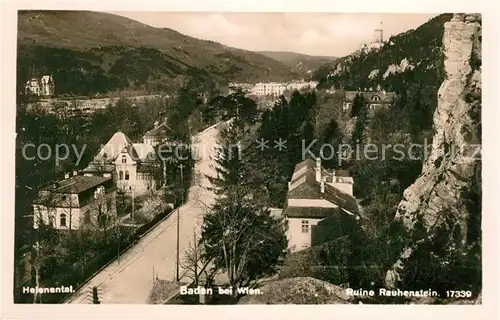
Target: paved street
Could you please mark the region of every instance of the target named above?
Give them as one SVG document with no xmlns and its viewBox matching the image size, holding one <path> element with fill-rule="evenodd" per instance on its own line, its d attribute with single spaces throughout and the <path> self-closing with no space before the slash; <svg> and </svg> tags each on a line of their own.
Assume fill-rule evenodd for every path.
<svg viewBox="0 0 500 320">
<path fill-rule="evenodd" d="M 97 286 L 101 303 L 105 304 L 114 303 L 146 303 L 156 274 L 160 279 L 175 280 L 176 272 L 176 242 L 177 212 L 174 211 L 167 219 L 162 222 L 119 259 L 111 264 L 98 274 L 88 283 L 71 297 L 66 303 L 89 303 L 91 299 L 92 287 Z M 214 194 L 206 189 L 209 183 L 204 174 L 213 175 L 212 158 L 216 142 L 217 129 L 212 127 L 194 137 L 194 144 L 199 152 L 195 154 L 197 161 L 195 165 L 195 181 L 190 190 L 188 202 L 180 208 L 180 257 L 182 262 L 185 251 L 193 241 L 193 235 L 194 229 L 199 237 L 204 214 L 207 206 L 211 204 L 214 198 Z M 186 282 L 190 279 L 180 279 Z M 180 274 L 184 271 L 181 267 Z"/>
</svg>

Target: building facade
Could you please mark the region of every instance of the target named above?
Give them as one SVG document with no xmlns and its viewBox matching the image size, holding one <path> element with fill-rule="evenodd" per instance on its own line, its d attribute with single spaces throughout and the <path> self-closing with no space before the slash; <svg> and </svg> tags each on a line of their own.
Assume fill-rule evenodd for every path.
<svg viewBox="0 0 500 320">
<path fill-rule="evenodd" d="M 384 90 L 376 90 L 364 89 L 366 90 L 350 91 L 344 91 L 343 96 L 343 111 L 349 111 L 352 107 L 356 95 L 362 95 L 367 106 L 370 110 L 374 110 L 381 107 L 388 107 L 392 105 L 396 96 L 394 92 L 387 92 Z"/>
<path fill-rule="evenodd" d="M 117 132 L 113 136 L 101 149 L 88 166 L 83 171 L 84 175 L 89 176 L 95 176 L 112 177 L 116 183 L 118 188 L 125 192 L 133 193 L 136 195 L 142 195 L 150 193 L 157 189 L 158 184 L 158 179 L 161 175 L 161 165 L 159 160 L 152 145 L 148 143 L 133 143 L 123 132 Z"/>
<path fill-rule="evenodd" d="M 40 96 L 51 96 L 55 94 L 55 81 L 51 75 L 45 75 L 40 78 L 33 78 L 29 80 L 25 83 L 25 94 L 29 95 L 28 94 Z"/>
<path fill-rule="evenodd" d="M 284 206 L 283 215 L 286 221 L 286 231 L 288 242 L 288 249 L 291 253 L 306 249 L 311 246 L 315 227 L 322 221 L 327 218 L 336 218 L 340 221 L 352 221 L 359 220 L 359 210 L 356 200 L 352 195 L 353 178 L 349 177 L 347 171 L 329 171 L 322 168 L 321 161 L 318 157 L 315 161 L 308 159 L 298 164 L 295 169 L 289 185 L 286 202 Z"/>
<path fill-rule="evenodd" d="M 33 226 L 36 230 L 42 224 L 51 226 L 58 230 L 71 230 L 82 229 L 86 227 L 97 227 L 103 229 L 111 227 L 115 225 L 117 215 L 116 208 L 116 187 L 111 177 L 84 176 L 78 175 L 75 171 L 73 176 L 66 175 L 65 179 L 49 185 L 40 190 L 33 204 Z"/>
<path fill-rule="evenodd" d="M 287 90 L 291 91 L 307 89 L 315 89 L 318 84 L 318 81 L 294 81 L 285 83 L 277 82 L 258 83 L 254 85 L 249 84 L 245 83 L 229 83 L 230 93 L 236 92 L 236 90 L 240 89 L 244 92 L 256 96 L 273 96 L 277 97 L 283 95 Z"/>
<path fill-rule="evenodd" d="M 160 124 L 159 122 L 155 122 L 154 127 L 154 128 L 146 132 L 143 137 L 143 143 L 146 144 L 150 145 L 153 147 L 155 147 L 160 144 L 168 142 L 168 138 L 167 140 L 168 135 L 172 133 L 174 131 L 167 125 L 166 120 Z"/>
</svg>

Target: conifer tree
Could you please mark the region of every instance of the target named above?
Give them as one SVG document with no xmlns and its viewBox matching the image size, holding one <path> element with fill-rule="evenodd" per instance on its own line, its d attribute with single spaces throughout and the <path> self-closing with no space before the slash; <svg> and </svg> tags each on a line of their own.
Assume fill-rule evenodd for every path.
<svg viewBox="0 0 500 320">
<path fill-rule="evenodd" d="M 352 144 L 362 143 L 363 139 L 363 135 L 365 131 L 365 127 L 367 122 L 368 116 L 368 112 L 366 104 L 364 99 L 363 96 L 359 96 L 358 100 L 359 108 L 357 115 L 356 123 L 352 137 Z M 354 102 L 353 104 L 353 109 L 354 107 Z"/>
</svg>

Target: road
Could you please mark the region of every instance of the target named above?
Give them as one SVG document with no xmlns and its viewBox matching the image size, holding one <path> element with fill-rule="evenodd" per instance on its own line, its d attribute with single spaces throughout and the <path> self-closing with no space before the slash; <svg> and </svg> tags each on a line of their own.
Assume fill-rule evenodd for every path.
<svg viewBox="0 0 500 320">
<path fill-rule="evenodd" d="M 141 239 L 137 244 L 91 279 L 86 285 L 72 295 L 66 303 L 91 303 L 92 291 L 93 286 L 98 287 L 99 299 L 102 304 L 142 304 L 146 303 L 155 278 L 175 281 L 176 273 L 176 240 L 177 212 L 173 212 L 170 216 L 159 224 L 149 233 Z M 196 148 L 195 181 L 189 192 L 188 201 L 179 208 L 179 226 L 180 230 L 179 242 L 181 262 L 185 251 L 194 240 L 193 235 L 195 231 L 199 236 L 204 214 L 214 200 L 214 194 L 206 188 L 211 184 L 204 174 L 213 175 L 213 158 L 216 142 L 217 130 L 214 126 L 193 137 L 193 144 Z M 184 271 L 181 266 L 180 275 Z"/>
</svg>

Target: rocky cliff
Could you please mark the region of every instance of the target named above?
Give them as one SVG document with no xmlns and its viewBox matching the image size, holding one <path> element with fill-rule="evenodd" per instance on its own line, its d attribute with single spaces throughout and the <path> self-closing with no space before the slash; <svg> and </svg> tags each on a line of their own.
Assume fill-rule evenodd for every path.
<svg viewBox="0 0 500 320">
<path fill-rule="evenodd" d="M 480 187 L 481 164 L 480 157 L 481 123 L 481 17 L 477 14 L 454 14 L 453 18 L 445 24 L 443 37 L 445 78 L 438 92 L 438 105 L 434 115 L 434 134 L 431 148 L 424 163 L 421 174 L 414 184 L 405 190 L 403 199 L 399 204 L 395 220 L 401 223 L 405 231 L 405 242 L 399 259 L 386 274 L 386 285 L 390 287 L 407 286 L 409 269 L 412 260 L 432 259 L 440 265 L 426 264 L 444 271 L 459 258 L 470 255 L 475 247 L 474 259 L 480 262 Z M 471 193 L 475 194 L 475 200 L 470 198 Z"/>
</svg>

